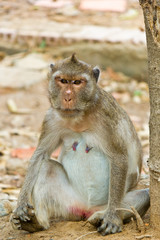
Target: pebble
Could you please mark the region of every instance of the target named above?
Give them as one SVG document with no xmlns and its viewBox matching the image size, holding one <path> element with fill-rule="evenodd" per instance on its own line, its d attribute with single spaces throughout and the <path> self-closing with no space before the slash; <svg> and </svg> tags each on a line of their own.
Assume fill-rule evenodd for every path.
<svg viewBox="0 0 160 240">
<path fill-rule="evenodd" d="M 6 216 L 10 214 L 15 208 L 16 206 L 16 202 L 11 202 L 7 200 L 4 200 L 0 202 L 0 217 Z"/>
<path fill-rule="evenodd" d="M 16 172 L 16 174 L 25 175 L 28 164 L 27 158 L 26 160 L 22 160 L 17 158 L 8 158 L 6 162 L 6 169 L 8 174 L 11 175 L 9 174 L 13 175 L 12 174 L 14 175 Z"/>
<path fill-rule="evenodd" d="M 43 59 L 43 55 L 35 53 L 32 53 L 20 59 L 17 59 L 15 62 L 15 66 L 16 66 L 23 69 L 40 70 L 47 69 L 49 64 L 44 60 Z"/>
<path fill-rule="evenodd" d="M 19 89 L 25 89 L 29 87 L 46 79 L 46 73 L 39 71 L 31 69 L 30 70 L 23 68 L 18 67 L 16 66 L 8 67 L 4 66 L 0 66 L 0 88 Z"/>
</svg>

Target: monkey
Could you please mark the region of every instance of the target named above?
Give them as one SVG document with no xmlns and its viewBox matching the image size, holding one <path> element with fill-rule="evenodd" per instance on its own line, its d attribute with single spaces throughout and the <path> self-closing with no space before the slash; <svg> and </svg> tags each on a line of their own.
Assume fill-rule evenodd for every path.
<svg viewBox="0 0 160 240">
<path fill-rule="evenodd" d="M 50 65 L 50 71 L 48 75 L 48 93 L 50 104 L 51 105 L 45 116 L 37 148 L 30 160 L 28 170 L 18 200 L 17 207 L 11 217 L 11 223 L 14 229 L 21 229 L 32 232 L 48 229 L 50 225 L 50 219 L 53 217 L 62 217 L 68 220 L 86 220 L 97 227 L 97 231 L 104 235 L 117 233 L 122 231 L 123 223 L 128 222 L 133 215 L 129 212 L 120 210 L 120 208 L 130 209 L 130 206 L 134 206 L 141 216 L 145 214 L 150 204 L 149 189 L 136 190 L 135 188 L 139 180 L 142 164 L 142 148 L 135 129 L 128 115 L 116 101 L 112 95 L 99 87 L 97 83 L 100 75 L 100 71 L 98 67 L 94 67 L 78 59 L 74 53 L 72 56 Z M 51 158 L 52 151 L 54 151 L 61 145 L 61 151 L 57 161 Z"/>
</svg>

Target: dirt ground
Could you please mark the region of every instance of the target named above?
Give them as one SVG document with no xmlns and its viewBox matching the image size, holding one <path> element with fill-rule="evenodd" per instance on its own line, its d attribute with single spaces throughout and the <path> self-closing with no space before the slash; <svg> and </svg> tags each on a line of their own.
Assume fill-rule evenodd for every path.
<svg viewBox="0 0 160 240">
<path fill-rule="evenodd" d="M 15 201 L 23 182 L 30 155 L 21 156 L 18 151 L 16 156 L 12 153 L 17 149 L 29 149 L 36 146 L 41 126 L 45 113 L 49 106 L 47 95 L 47 81 L 44 81 L 25 89 L 4 88 L 0 87 L 0 177 L 0 201 L 4 199 Z M 147 239 L 158 240 L 160 235 L 151 228 L 149 220 L 149 210 L 143 219 L 147 233 L 141 233 L 137 230 L 136 221 L 132 221 L 124 226 L 122 233 L 102 237 L 93 226 L 83 221 L 77 222 L 55 219 L 51 222 L 51 226 L 49 230 L 43 231 L 37 233 L 29 234 L 24 231 L 17 231 L 13 230 L 9 222 L 10 215 L 2 217 L 0 217 L 0 240 L 7 240 L 11 239 L 22 240 L 28 239 L 35 240 L 39 239 L 50 240 L 74 240 L 83 239 L 87 240 L 91 239 L 124 240 Z M 149 105 L 148 94 L 148 89 L 146 83 L 139 83 L 135 80 L 127 78 L 120 74 L 115 73 L 110 69 L 108 69 L 101 74 L 100 86 L 107 90 L 110 89 L 113 95 L 130 116 L 134 124 L 142 143 L 144 155 L 144 164 L 141 179 L 138 188 L 148 187 L 149 183 L 149 178 L 147 165 L 146 161 L 149 153 L 148 136 Z M 0 19 L 6 18 L 9 22 L 14 18 L 32 18 L 44 17 L 54 21 L 86 24 L 86 22 L 92 24 L 106 26 L 137 27 L 143 30 L 143 18 L 142 13 L 136 1 L 129 1 L 128 8 L 132 8 L 136 9 L 138 13 L 138 17 L 133 20 L 133 18 L 126 19 L 120 16 L 121 14 L 117 13 L 81 12 L 76 16 L 68 16 L 63 13 L 59 13 L 55 10 L 54 15 L 52 10 L 46 9 L 36 8 L 29 4 L 24 3 L 20 8 L 18 7 L 21 1 L 2 1 L 0 3 L 1 8 L 0 12 L 1 14 Z M 11 98 L 19 109 L 26 109 L 30 110 L 26 114 L 14 113 L 7 108 L 7 103 Z"/>
<path fill-rule="evenodd" d="M 81 0 L 70 0 L 74 4 L 69 7 L 57 9 L 40 7 L 29 4 L 29 1 L 23 1 L 23 5 L 21 0 L 1 0 L 0 3 L 1 8 L 0 11 L 0 19 L 5 19 L 10 22 L 13 18 L 26 19 L 30 18 L 31 19 L 38 19 L 42 18 L 58 22 L 65 22 L 75 24 L 79 24 L 83 25 L 90 24 L 109 27 L 113 26 L 125 28 L 134 28 L 136 27 L 142 30 L 144 30 L 143 16 L 142 11 L 137 1 L 132 0 L 128 0 L 126 9 L 125 13 L 121 12 L 109 12 L 101 11 L 103 12 L 89 10 L 81 11 L 79 7 Z M 130 9 L 134 9 L 136 13 L 130 14 L 131 15 L 126 14 Z"/>
</svg>

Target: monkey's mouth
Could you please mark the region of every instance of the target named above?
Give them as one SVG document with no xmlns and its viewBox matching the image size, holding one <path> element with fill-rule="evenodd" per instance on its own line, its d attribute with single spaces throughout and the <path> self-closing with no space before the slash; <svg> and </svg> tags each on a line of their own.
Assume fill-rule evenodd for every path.
<svg viewBox="0 0 160 240">
<path fill-rule="evenodd" d="M 61 111 L 67 114 L 77 113 L 76 112 L 78 113 L 79 112 L 81 112 L 79 110 L 75 109 L 61 109 Z"/>
<path fill-rule="evenodd" d="M 57 109 L 59 113 L 60 112 L 63 116 L 66 116 L 71 117 L 76 115 L 80 113 L 80 110 L 74 109 L 67 109 L 69 108 L 65 109 L 59 108 Z"/>
</svg>

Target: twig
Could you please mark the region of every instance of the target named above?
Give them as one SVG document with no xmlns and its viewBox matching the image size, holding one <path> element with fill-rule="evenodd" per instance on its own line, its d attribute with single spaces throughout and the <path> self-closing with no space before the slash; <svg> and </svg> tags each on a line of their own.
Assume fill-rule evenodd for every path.
<svg viewBox="0 0 160 240">
<path fill-rule="evenodd" d="M 151 235 L 143 235 L 139 236 L 135 236 L 136 240 L 137 239 L 150 238 L 153 236 Z"/>
<path fill-rule="evenodd" d="M 126 211 L 127 211 L 133 214 L 134 215 L 135 215 L 137 223 L 138 230 L 142 233 L 145 233 L 145 227 L 143 221 L 141 217 L 137 211 L 133 206 L 129 207 L 132 209 L 130 210 L 131 209 L 122 208 L 118 208 L 115 210 Z"/>
<path fill-rule="evenodd" d="M 90 232 L 79 237 L 74 240 L 78 240 L 90 234 L 97 233 L 97 231 L 92 231 L 94 232 Z"/>
<path fill-rule="evenodd" d="M 137 211 L 133 206 L 130 207 L 134 213 L 135 217 L 136 217 L 138 230 L 142 233 L 145 233 L 145 226 L 141 217 Z"/>
<path fill-rule="evenodd" d="M 131 210 L 126 208 L 116 208 L 117 211 L 127 211 L 133 214 L 135 213 Z"/>
</svg>

